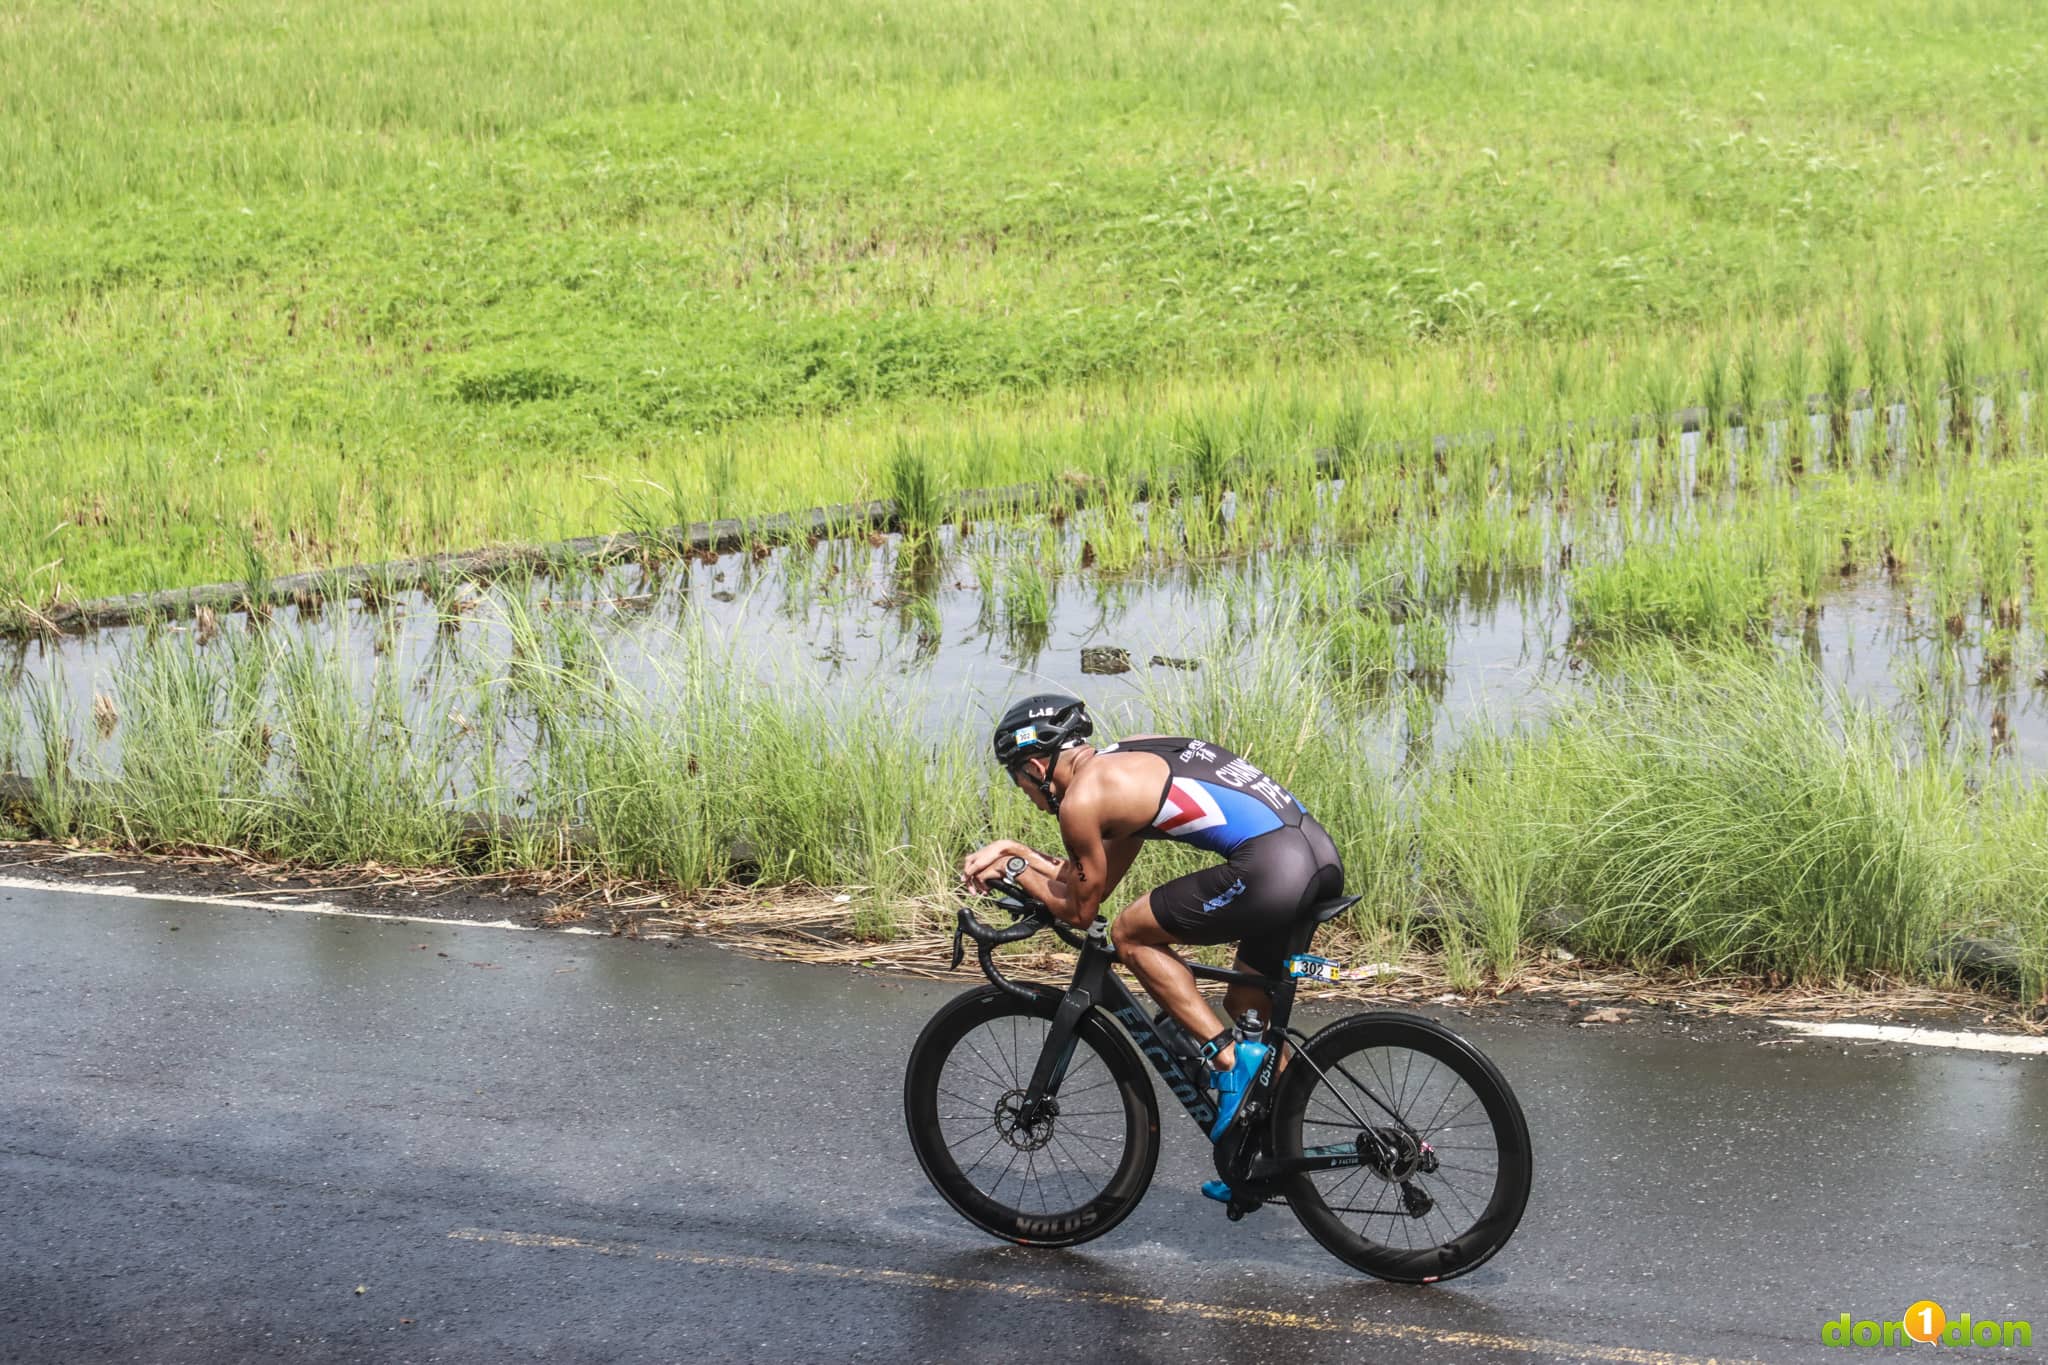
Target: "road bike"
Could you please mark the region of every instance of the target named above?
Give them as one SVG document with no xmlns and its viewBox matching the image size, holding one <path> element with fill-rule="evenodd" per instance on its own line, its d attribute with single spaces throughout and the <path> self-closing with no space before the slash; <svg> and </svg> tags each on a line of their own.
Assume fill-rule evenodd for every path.
<svg viewBox="0 0 2048 1365">
<path fill-rule="evenodd" d="M 1017 885 L 998 881 L 990 889 L 1013 922 L 995 929 L 961 906 L 954 938 L 954 968 L 971 938 L 988 983 L 948 1002 L 925 1026 L 910 1053 L 904 1088 L 906 1119 L 917 1159 L 940 1194 L 970 1223 L 1024 1246 L 1071 1246 L 1108 1233 L 1140 1203 L 1152 1178 L 1159 1150 L 1159 1105 L 1143 1063 L 1147 1062 L 1207 1138 L 1217 1116 L 1203 1063 L 1167 1015 L 1152 1018 L 1114 970 L 1117 956 L 1100 920 L 1082 933 L 1060 923 Z M 1438 1022 L 1405 1013 L 1378 1010 L 1337 1020 L 1310 1037 L 1289 1026 L 1298 977 L 1326 961 L 1306 954 L 1315 930 L 1359 899 L 1346 896 L 1316 905 L 1300 921 L 1282 979 L 1192 964 L 1198 978 L 1259 984 L 1272 993 L 1268 1054 L 1235 1120 L 1213 1147 L 1216 1174 L 1229 1185 L 1228 1217 L 1235 1222 L 1266 1203 L 1284 1204 L 1322 1247 L 1358 1270 L 1392 1281 L 1427 1284 L 1471 1272 L 1495 1254 L 1515 1232 L 1530 1192 L 1534 1160 L 1526 1120 L 1505 1078 L 1477 1048 Z M 993 950 L 1050 929 L 1079 952 L 1067 989 L 1010 980 L 999 968 Z"/>
</svg>

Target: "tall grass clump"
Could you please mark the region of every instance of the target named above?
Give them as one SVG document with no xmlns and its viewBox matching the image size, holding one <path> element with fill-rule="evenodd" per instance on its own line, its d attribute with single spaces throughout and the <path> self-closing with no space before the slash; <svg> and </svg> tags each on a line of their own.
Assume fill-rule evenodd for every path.
<svg viewBox="0 0 2048 1365">
<path fill-rule="evenodd" d="M 117 674 L 115 696 L 123 718 L 120 761 L 109 799 L 113 827 L 95 832 L 144 850 L 196 845 L 218 848 L 268 848 L 276 842 L 274 812 L 260 799 L 272 736 L 265 714 L 264 687 L 273 651 L 267 640 L 230 637 L 205 650 L 181 639 L 167 639 L 132 651 Z"/>
<path fill-rule="evenodd" d="M 568 716 L 536 761 L 540 818 L 580 845 L 575 855 L 614 875 L 665 882 L 688 894 L 741 875 L 766 884 L 850 888 L 860 893 L 861 930 L 885 938 L 908 926 L 896 910 L 908 897 L 930 893 L 985 822 L 984 773 L 970 761 L 979 752 L 956 733 L 933 734 L 878 721 L 871 706 L 798 692 L 783 696 L 757 688 L 699 638 L 683 638 L 652 691 L 609 676 L 593 681 L 556 677 Z"/>
<path fill-rule="evenodd" d="M 1828 689 L 1800 661 L 1690 653 L 1667 647 L 1633 651 L 1611 685 L 1554 713 L 1543 729 L 1479 745 L 1470 785 L 1486 795 L 1439 799 L 1438 825 L 1451 849 L 1434 854 L 1466 899 L 1496 902 L 1534 880 L 1516 902 L 1523 922 L 1536 912 L 1579 951 L 1633 964 L 1683 962 L 1704 973 L 1772 971 L 1833 979 L 1864 970 L 1919 975 L 1956 919 L 1982 915 L 1957 895 L 1969 849 L 1970 784 L 1958 766 L 1912 755 L 1888 717 Z"/>
<path fill-rule="evenodd" d="M 416 866 L 446 866 L 453 862 L 457 830 L 453 803 L 446 789 L 454 737 L 448 724 L 427 711 L 408 716 L 404 682 L 393 668 L 375 669 L 367 695 L 353 684 L 349 662 L 336 648 L 303 641 L 282 649 L 275 668 L 278 784 L 271 792 L 243 790 L 238 794 L 268 806 L 277 825 L 277 848 L 300 860 L 342 864 L 377 862 Z"/>
</svg>

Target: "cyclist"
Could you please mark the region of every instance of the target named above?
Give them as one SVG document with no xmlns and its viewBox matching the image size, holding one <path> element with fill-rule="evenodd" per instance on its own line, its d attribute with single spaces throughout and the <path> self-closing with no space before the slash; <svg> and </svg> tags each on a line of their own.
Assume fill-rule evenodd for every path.
<svg viewBox="0 0 2048 1365">
<path fill-rule="evenodd" d="M 1173 945 L 1238 942 L 1236 969 L 1278 978 L 1290 938 L 1308 908 L 1342 894 L 1343 873 L 1333 839 L 1290 793 L 1249 762 L 1212 743 L 1184 737 L 1137 736 L 1097 749 L 1087 743 L 1094 726 L 1083 702 L 1068 695 L 1038 694 L 1019 701 L 1006 712 L 993 734 L 994 757 L 1040 809 L 1057 816 L 1066 856 L 1056 860 L 1009 839 L 989 843 L 963 861 L 963 879 L 980 886 L 1007 876 L 1065 923 L 1086 929 L 1122 880 L 1146 839 L 1170 838 L 1222 856 L 1225 862 L 1167 881 L 1115 913 L 1110 932 L 1119 958 L 1163 1007 L 1202 1045 L 1219 1098 L 1212 1140 L 1222 1138 L 1265 1056 L 1265 1043 L 1234 1044 L 1228 1022 L 1214 1015 Z M 1225 995 L 1225 1011 L 1232 1020 L 1255 1008 L 1261 1020 L 1270 1018 L 1271 995 L 1257 986 L 1233 983 Z M 1204 1184 L 1203 1194 L 1227 1202 L 1229 1187 L 1215 1179 Z"/>
</svg>

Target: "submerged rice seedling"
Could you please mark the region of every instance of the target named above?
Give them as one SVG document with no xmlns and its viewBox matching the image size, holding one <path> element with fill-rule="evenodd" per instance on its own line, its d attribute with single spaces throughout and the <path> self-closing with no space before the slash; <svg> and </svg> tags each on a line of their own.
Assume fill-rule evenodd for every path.
<svg viewBox="0 0 2048 1365">
<path fill-rule="evenodd" d="M 1958 315 L 1944 323 L 1941 353 L 1942 375 L 1942 394 L 1947 403 L 1949 438 L 1952 446 L 1967 455 L 1975 449 L 1977 431 L 1976 392 L 1971 371 L 1972 351 L 1964 320 Z"/>
<path fill-rule="evenodd" d="M 1727 363 L 1718 349 L 1709 348 L 1695 379 L 1701 402 L 1701 418 L 1699 426 L 1702 450 L 1718 453 L 1728 415 L 1729 392 Z"/>
<path fill-rule="evenodd" d="M 1036 560 L 1027 555 L 1017 555 L 1008 560 L 1002 600 L 1005 623 L 1014 631 L 1042 635 L 1051 620 L 1052 582 L 1040 569 Z"/>
<path fill-rule="evenodd" d="M 922 542 L 930 537 L 944 518 L 944 497 L 939 476 L 929 455 L 906 445 L 898 447 L 889 466 L 889 491 L 895 505 L 898 527 L 907 539 Z"/>
<path fill-rule="evenodd" d="M 1828 332 L 1822 363 L 1822 392 L 1828 418 L 1830 462 L 1839 468 L 1848 464 L 1850 412 L 1854 394 L 1854 356 L 1846 333 L 1838 324 Z"/>
<path fill-rule="evenodd" d="M 1321 656 L 1339 683 L 1369 697 L 1384 696 L 1396 671 L 1397 639 L 1395 626 L 1383 609 L 1368 609 L 1336 615 L 1323 630 Z"/>
<path fill-rule="evenodd" d="M 1401 629 L 1410 677 L 1418 681 L 1440 684 L 1446 675 L 1450 648 L 1450 631 L 1444 616 L 1432 611 L 1410 616 Z"/>
<path fill-rule="evenodd" d="M 1663 543 L 1637 542 L 1616 558 L 1576 563 L 1570 575 L 1569 596 L 1574 636 L 1595 639 L 1659 635 L 1684 640 L 1728 640 L 1754 638 L 1769 628 L 1775 590 L 1766 562 L 1754 547 L 1723 535 L 1702 535 L 1696 538 Z"/>
</svg>

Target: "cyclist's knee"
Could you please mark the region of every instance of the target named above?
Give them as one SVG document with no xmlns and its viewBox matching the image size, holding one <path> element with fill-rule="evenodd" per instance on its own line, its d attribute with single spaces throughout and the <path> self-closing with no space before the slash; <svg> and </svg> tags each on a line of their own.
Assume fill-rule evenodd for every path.
<svg viewBox="0 0 2048 1365">
<path fill-rule="evenodd" d="M 1113 943 L 1120 948 L 1131 946 L 1158 946 L 1168 941 L 1145 901 L 1141 899 L 1114 916 L 1110 931 Z"/>
</svg>

